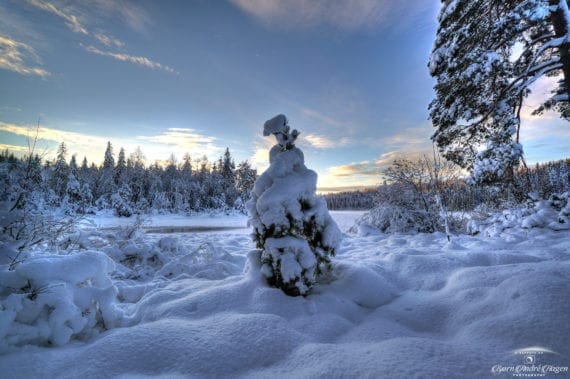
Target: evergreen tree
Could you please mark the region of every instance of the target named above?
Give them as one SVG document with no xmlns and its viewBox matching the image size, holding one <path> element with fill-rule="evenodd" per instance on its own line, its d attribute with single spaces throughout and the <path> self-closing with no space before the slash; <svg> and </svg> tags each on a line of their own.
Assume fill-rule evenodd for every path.
<svg viewBox="0 0 570 379">
<path fill-rule="evenodd" d="M 78 167 L 76 158 L 76 154 L 73 154 L 70 160 L 69 167 L 71 173 L 77 177 L 78 173 Z"/>
<path fill-rule="evenodd" d="M 97 188 L 97 202 L 100 207 L 107 208 L 110 204 L 110 197 L 115 193 L 117 186 L 116 187 L 114 177 L 115 163 L 112 145 L 108 141 L 104 156 L 103 165 L 100 172 Z"/>
<path fill-rule="evenodd" d="M 253 239 L 260 251 L 261 269 L 270 284 L 282 289 L 288 295 L 306 295 L 314 283 L 330 269 L 330 257 L 333 256 L 341 240 L 341 234 L 336 224 L 328 213 L 325 199 L 315 195 L 317 176 L 315 172 L 306 168 L 303 154 L 294 144 L 299 133 L 295 130 L 290 130 L 285 115 L 278 115 L 264 124 L 264 135 L 274 135 L 279 143 L 270 150 L 270 166 L 256 181 L 247 206 L 250 215 L 249 224 L 254 228 Z"/>
<path fill-rule="evenodd" d="M 140 147 L 137 147 L 133 153 L 131 153 L 127 162 L 127 181 L 130 187 L 131 197 L 131 203 L 139 210 L 144 210 L 148 206 L 148 202 L 145 196 L 145 188 L 147 187 L 145 184 L 146 175 L 145 164 L 145 157 Z"/>
<path fill-rule="evenodd" d="M 103 170 L 110 170 L 114 168 L 115 164 L 114 155 L 112 145 L 110 141 L 108 141 L 104 156 L 103 166 Z"/>
<path fill-rule="evenodd" d="M 61 198 L 65 195 L 67 187 L 68 178 L 69 172 L 69 166 L 66 161 L 67 149 L 64 142 L 61 142 L 58 148 L 56 161 L 54 167 L 52 179 L 51 186 L 57 196 Z"/>
<path fill-rule="evenodd" d="M 192 174 L 192 168 L 191 157 L 189 153 L 185 153 L 183 157 L 183 161 L 181 169 L 181 174 L 185 177 L 189 178 Z"/>
<path fill-rule="evenodd" d="M 560 75 L 561 79 L 552 95 L 536 112 L 556 108 L 564 118 L 569 118 L 568 105 L 570 85 L 569 27 L 570 14 L 566 0 L 535 0 L 521 1 L 485 0 L 444 0 L 438 20 L 439 26 L 429 65 L 431 74 L 436 78 L 436 97 L 430 105 L 430 117 L 437 130 L 432 137 L 446 158 L 472 171 L 474 179 L 481 182 L 492 182 L 512 178 L 512 172 L 522 156 L 522 147 L 519 142 L 520 111 L 524 98 L 529 94 L 529 86 L 545 75 Z"/>
<path fill-rule="evenodd" d="M 162 180 L 164 187 L 164 191 L 169 204 L 169 207 L 172 211 L 180 206 L 178 199 L 176 195 L 179 189 L 178 175 L 177 160 L 173 152 L 169 157 L 167 165 L 164 171 Z"/>
<path fill-rule="evenodd" d="M 224 194 L 225 203 L 229 207 L 233 206 L 239 194 L 236 188 L 236 183 L 235 164 L 232 158 L 228 147 L 225 152 L 221 160 L 220 165 L 220 171 L 222 183 L 222 190 Z"/>
<path fill-rule="evenodd" d="M 26 172 L 22 186 L 22 187 L 26 189 L 31 189 L 36 188 L 43 182 L 42 171 L 41 158 L 36 154 L 31 154 L 24 159 L 28 162 Z"/>
<path fill-rule="evenodd" d="M 251 190 L 253 189 L 255 181 L 257 177 L 257 170 L 253 169 L 247 159 L 239 164 L 236 170 L 236 184 L 235 186 L 239 194 L 242 204 L 246 203 L 250 196 Z"/>
<path fill-rule="evenodd" d="M 123 175 L 125 174 L 126 170 L 126 158 L 124 149 L 121 147 L 120 151 L 118 156 L 117 163 L 114 169 L 114 182 L 117 187 L 121 186 L 122 185 Z"/>
</svg>

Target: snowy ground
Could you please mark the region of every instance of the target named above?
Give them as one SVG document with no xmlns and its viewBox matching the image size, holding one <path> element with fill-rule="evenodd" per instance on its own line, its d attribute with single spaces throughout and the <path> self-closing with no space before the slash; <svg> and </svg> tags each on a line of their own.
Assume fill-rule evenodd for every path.
<svg viewBox="0 0 570 379">
<path fill-rule="evenodd" d="M 448 244 L 442 235 L 378 235 L 358 236 L 347 232 L 361 212 L 332 212 L 345 236 L 341 250 L 336 256 L 334 278 L 328 283 L 318 285 L 308 297 L 287 297 L 279 290 L 267 287 L 247 257 L 252 247 L 243 216 L 203 216 L 188 219 L 182 216 L 154 216 L 144 224 L 149 233 L 144 237 L 150 241 L 171 241 L 172 253 L 181 256 L 169 270 L 180 269 L 179 275 L 143 282 L 116 279 L 123 314 L 117 327 L 85 341 L 75 340 L 60 348 L 46 348 L 27 345 L 0 357 L 0 378 L 25 378 L 42 377 L 75 378 L 155 376 L 172 377 L 376 377 L 399 378 L 422 377 L 512 377 L 515 370 L 526 375 L 549 366 L 547 377 L 567 377 L 570 361 L 570 232 L 539 229 L 512 232 L 493 238 L 459 236 Z M 125 222 L 108 216 L 85 221 L 85 228 L 114 228 Z"/>
</svg>

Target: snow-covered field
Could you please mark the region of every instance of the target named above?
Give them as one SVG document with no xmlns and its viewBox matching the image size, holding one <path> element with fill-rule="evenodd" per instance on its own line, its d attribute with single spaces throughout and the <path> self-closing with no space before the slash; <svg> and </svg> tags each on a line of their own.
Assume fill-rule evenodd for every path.
<svg viewBox="0 0 570 379">
<path fill-rule="evenodd" d="M 414 377 L 512 377 L 514 373 L 532 374 L 533 366 L 547 369 L 547 377 L 566 377 L 570 363 L 570 232 L 545 229 L 512 230 L 497 237 L 456 236 L 449 244 L 442 234 L 398 235 L 358 235 L 347 233 L 361 212 L 331 212 L 345 235 L 330 282 L 317 285 L 308 297 L 288 297 L 279 290 L 267 286 L 248 256 L 253 247 L 244 216 L 153 216 L 142 224 L 149 233 L 142 237 L 149 245 L 162 247 L 161 254 L 170 254 L 170 262 L 160 269 L 163 275 L 141 281 L 113 276 L 121 302 L 112 318 L 116 327 L 89 338 L 75 339 L 61 347 L 13 346 L 0 359 L 0 378 L 178 377 L 355 377 L 409 378 Z M 101 216 L 83 221 L 85 228 L 112 229 L 124 225 L 125 220 Z M 0 316 L 0 331 L 7 326 Z"/>
</svg>

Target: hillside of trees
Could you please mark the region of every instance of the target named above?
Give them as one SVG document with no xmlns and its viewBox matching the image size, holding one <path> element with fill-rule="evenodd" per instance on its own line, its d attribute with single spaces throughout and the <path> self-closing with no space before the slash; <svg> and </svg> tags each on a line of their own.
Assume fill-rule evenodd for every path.
<svg viewBox="0 0 570 379">
<path fill-rule="evenodd" d="M 257 174 L 246 160 L 236 165 L 228 149 L 216 162 L 209 162 L 206 157 L 194 161 L 187 153 L 179 163 L 173 154 L 164 165 L 157 163 L 146 165 L 144 155 L 140 148 L 128 156 L 122 147 L 116 158 L 111 143 L 107 144 L 103 164 L 99 167 L 85 158 L 78 164 L 75 154 L 68 160 L 66 144 L 60 143 L 55 161 L 44 161 L 37 155 L 18 158 L 8 151 L 0 152 L 0 176 L 3 184 L 0 198 L 5 200 L 22 188 L 32 193 L 33 202 L 39 207 L 55 209 L 60 209 L 69 214 L 84 214 L 106 209 L 113 209 L 117 215 L 127 217 L 135 213 L 143 213 L 151 211 L 181 212 L 186 211 L 202 211 L 212 209 L 230 209 L 245 210 L 244 205 L 254 184 Z"/>
</svg>

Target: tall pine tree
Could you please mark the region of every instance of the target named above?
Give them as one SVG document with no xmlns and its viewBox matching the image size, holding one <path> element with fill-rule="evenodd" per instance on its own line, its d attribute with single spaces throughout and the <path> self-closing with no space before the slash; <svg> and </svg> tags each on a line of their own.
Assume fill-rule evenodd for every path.
<svg viewBox="0 0 570 379">
<path fill-rule="evenodd" d="M 522 147 L 519 143 L 520 111 L 530 86 L 542 77 L 555 75 L 560 79 L 552 95 L 535 112 L 540 113 L 546 109 L 555 109 L 565 118 L 570 118 L 568 103 L 570 96 L 569 17 L 568 0 L 444 0 L 438 19 L 439 25 L 436 39 L 429 63 L 430 72 L 436 79 L 436 97 L 430 105 L 430 117 L 437 130 L 432 137 L 446 158 L 472 171 L 475 179 L 482 182 L 494 182 L 509 177 L 522 156 Z"/>
</svg>

